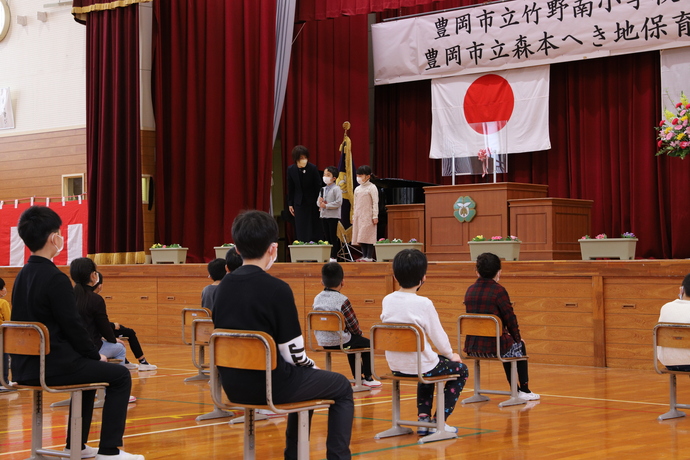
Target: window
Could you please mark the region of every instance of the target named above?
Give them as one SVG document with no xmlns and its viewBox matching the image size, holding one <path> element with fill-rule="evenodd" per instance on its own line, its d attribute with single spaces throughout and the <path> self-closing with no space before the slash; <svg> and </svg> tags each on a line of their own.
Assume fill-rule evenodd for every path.
<svg viewBox="0 0 690 460">
<path fill-rule="evenodd" d="M 86 193 L 86 189 L 85 174 L 81 173 L 82 174 L 74 174 L 62 175 L 62 197 L 69 201 L 78 199 L 78 196 Z"/>
</svg>

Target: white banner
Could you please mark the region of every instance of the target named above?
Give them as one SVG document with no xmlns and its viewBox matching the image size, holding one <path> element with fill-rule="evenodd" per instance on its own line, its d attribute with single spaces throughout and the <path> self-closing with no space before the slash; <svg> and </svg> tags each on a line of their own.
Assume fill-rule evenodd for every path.
<svg viewBox="0 0 690 460">
<path fill-rule="evenodd" d="M 582 59 L 655 50 L 690 46 L 690 0 L 516 0 L 508 2 L 434 13 L 424 16 L 376 24 L 372 25 L 375 85 L 542 65 Z"/>
<path fill-rule="evenodd" d="M 666 50 L 661 53 L 661 107 L 662 111 L 660 120 L 665 118 L 664 109 L 676 113 L 675 106 L 680 100 L 681 92 L 684 92 L 686 96 L 690 97 L 690 47 L 686 47 L 670 50 Z"/>
<path fill-rule="evenodd" d="M 453 77 L 432 80 L 432 130 L 430 158 L 468 157 L 477 155 L 482 150 L 495 154 L 530 152 L 550 149 L 548 116 L 549 90 L 549 65 L 500 72 Z"/>
<path fill-rule="evenodd" d="M 4 88 L 0 88 L 0 129 L 8 129 L 15 128 L 12 105 L 10 94 L 10 90 L 9 86 Z"/>
</svg>

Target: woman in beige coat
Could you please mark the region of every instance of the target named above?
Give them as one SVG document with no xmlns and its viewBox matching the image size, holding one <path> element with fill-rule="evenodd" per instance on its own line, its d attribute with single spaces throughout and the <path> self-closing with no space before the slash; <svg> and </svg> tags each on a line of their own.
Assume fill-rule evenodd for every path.
<svg viewBox="0 0 690 460">
<path fill-rule="evenodd" d="M 373 261 L 373 251 L 376 240 L 378 217 L 378 190 L 376 186 L 370 182 L 372 171 L 369 165 L 363 165 L 357 168 L 357 181 L 360 185 L 355 188 L 354 197 L 354 208 L 352 224 L 353 231 L 352 236 L 352 241 L 362 247 L 362 261 Z"/>
</svg>

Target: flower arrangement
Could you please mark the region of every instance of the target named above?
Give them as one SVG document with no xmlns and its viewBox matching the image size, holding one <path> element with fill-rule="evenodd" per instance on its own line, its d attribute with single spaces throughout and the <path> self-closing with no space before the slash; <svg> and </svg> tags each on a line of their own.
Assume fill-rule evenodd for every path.
<svg viewBox="0 0 690 460">
<path fill-rule="evenodd" d="M 585 235 L 580 238 L 581 239 L 585 240 L 590 239 L 595 239 L 599 240 L 604 239 L 608 239 L 608 238 L 607 234 L 603 233 L 602 233 L 592 237 L 589 235 Z M 631 232 L 623 232 L 620 237 L 623 238 L 627 238 L 632 239 L 637 238 L 635 234 Z"/>
<path fill-rule="evenodd" d="M 165 245 L 158 243 L 156 243 L 152 245 L 150 249 L 154 249 L 171 248 L 179 248 L 183 247 L 179 244 L 175 244 Z"/>
<path fill-rule="evenodd" d="M 327 241 L 321 240 L 319 240 L 317 242 L 311 241 L 307 242 L 303 242 L 298 240 L 294 240 L 296 241 L 293 241 L 292 245 L 326 245 L 331 244 Z"/>
<path fill-rule="evenodd" d="M 623 232 L 625 233 L 621 234 L 621 238 L 637 238 L 635 234 L 631 232 Z"/>
<path fill-rule="evenodd" d="M 220 247 L 226 247 L 230 248 L 235 247 L 235 244 L 231 243 L 225 243 Z"/>
<path fill-rule="evenodd" d="M 380 244 L 399 243 L 403 243 L 403 240 L 398 238 L 393 238 L 395 239 L 390 240 L 387 238 L 381 238 L 375 243 Z M 418 239 L 413 238 L 408 241 L 408 243 L 418 243 Z"/>
<path fill-rule="evenodd" d="M 472 237 L 472 241 L 478 242 L 485 241 L 494 241 L 492 242 L 501 241 L 505 241 L 520 242 L 519 238 L 515 236 L 511 235 L 505 237 L 499 236 L 493 236 L 488 240 L 482 235 L 478 235 L 473 238 Z"/>
<path fill-rule="evenodd" d="M 661 120 L 655 129 L 658 133 L 657 140 L 658 151 L 656 155 L 660 155 L 665 154 L 683 159 L 690 151 L 690 128 L 689 124 L 690 110 L 690 102 L 683 92 L 681 92 L 680 102 L 675 105 L 675 113 L 668 110 L 664 110 L 665 119 Z"/>
</svg>

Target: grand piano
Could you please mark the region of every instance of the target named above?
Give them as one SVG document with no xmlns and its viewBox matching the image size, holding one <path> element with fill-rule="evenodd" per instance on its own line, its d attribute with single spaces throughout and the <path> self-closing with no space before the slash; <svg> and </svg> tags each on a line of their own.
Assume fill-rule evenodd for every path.
<svg viewBox="0 0 690 460">
<path fill-rule="evenodd" d="M 379 222 L 377 232 L 377 238 L 399 238 L 405 241 L 414 238 L 421 242 L 424 242 L 424 206 L 425 200 L 424 187 L 434 186 L 438 184 L 395 178 L 372 178 L 371 182 L 379 188 Z"/>
</svg>

